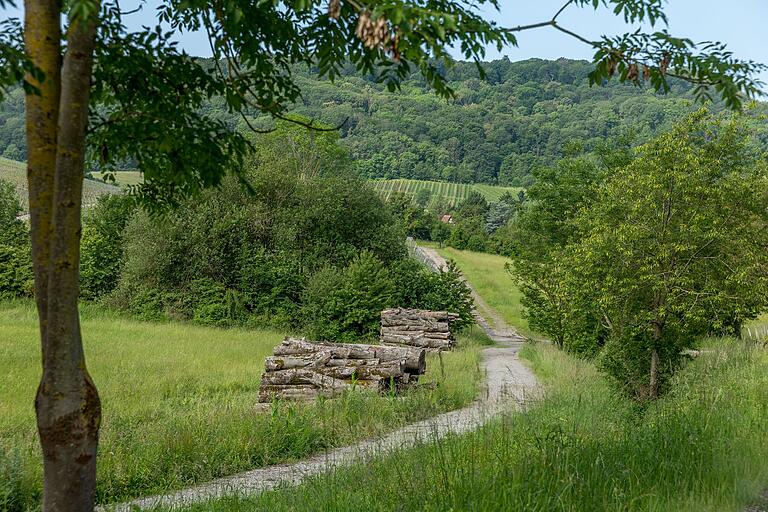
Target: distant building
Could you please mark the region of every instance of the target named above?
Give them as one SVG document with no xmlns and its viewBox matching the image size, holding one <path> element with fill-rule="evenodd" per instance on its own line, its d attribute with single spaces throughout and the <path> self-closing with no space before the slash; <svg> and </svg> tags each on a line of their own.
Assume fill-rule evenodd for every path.
<svg viewBox="0 0 768 512">
<path fill-rule="evenodd" d="M 449 214 L 445 214 L 440 218 L 441 222 L 445 223 L 446 224 L 453 224 L 454 222 L 453 216 Z"/>
</svg>

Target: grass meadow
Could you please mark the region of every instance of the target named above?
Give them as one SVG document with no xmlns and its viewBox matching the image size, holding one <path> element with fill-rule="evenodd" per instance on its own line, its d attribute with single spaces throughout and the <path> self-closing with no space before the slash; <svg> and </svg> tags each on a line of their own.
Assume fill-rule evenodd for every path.
<svg viewBox="0 0 768 512">
<path fill-rule="evenodd" d="M 521 293 L 506 270 L 505 265 L 509 260 L 502 256 L 492 254 L 460 250 L 450 247 L 439 248 L 434 244 L 425 244 L 435 248 L 445 258 L 454 260 L 464 276 L 470 284 L 491 308 L 502 317 L 505 322 L 515 327 L 524 334 L 531 334 L 526 320 L 523 316 L 523 308 L 520 303 Z M 481 313 L 487 318 L 493 318 L 490 314 L 479 307 Z"/>
<path fill-rule="evenodd" d="M 108 179 L 104 173 L 96 172 L 93 173 L 93 179 L 118 186 L 124 186 L 138 185 L 143 182 L 143 174 L 137 171 L 119 171 L 114 173 L 113 172 L 114 182 Z"/>
<path fill-rule="evenodd" d="M 83 306 L 82 325 L 89 370 L 99 388 L 103 409 L 97 488 L 98 502 L 106 503 L 172 489 L 269 464 L 299 459 L 318 451 L 374 435 L 445 410 L 461 407 L 474 399 L 479 379 L 480 346 L 490 342 L 476 329 L 459 337 L 463 349 L 443 355 L 445 378 L 435 357 L 428 360 L 428 374 L 422 381 L 439 383 L 435 389 L 419 389 L 397 399 L 358 391 L 338 399 L 307 404 L 257 404 L 257 392 L 264 359 L 285 334 L 273 331 L 223 330 L 184 324 L 138 322 L 93 307 Z M 0 304 L 0 479 L 0 511 L 35 510 L 39 505 L 41 482 L 41 461 L 36 435 L 33 401 L 40 370 L 35 307 L 31 302 Z"/>
<path fill-rule="evenodd" d="M 485 184 L 465 184 L 405 179 L 395 179 L 391 180 L 372 180 L 370 184 L 386 199 L 394 193 L 401 193 L 412 196 L 422 189 L 428 189 L 431 193 L 431 205 L 439 201 L 448 206 L 454 206 L 468 197 L 474 191 L 481 193 L 489 202 L 496 202 L 506 192 L 516 195 L 522 189 L 518 188 L 497 186 Z"/>
<path fill-rule="evenodd" d="M 28 194 L 26 172 L 26 164 L 0 157 L 0 179 L 8 181 L 16 187 L 22 207 L 23 213 L 28 213 Z M 99 196 L 111 193 L 118 193 L 119 189 L 112 185 L 97 181 L 91 180 L 84 180 L 83 199 L 82 201 L 84 206 L 95 204 Z"/>
<path fill-rule="evenodd" d="M 521 353 L 547 387 L 546 396 L 524 413 L 511 413 L 474 432 L 382 457 L 363 467 L 352 467 L 314 478 L 296 488 L 274 491 L 253 498 L 228 498 L 188 508 L 186 512 L 406 510 L 440 511 L 570 511 L 741 512 L 768 484 L 768 445 L 765 441 L 768 434 L 768 352 L 734 341 L 711 347 L 715 350 L 693 361 L 676 378 L 673 392 L 655 403 L 643 406 L 616 394 L 610 384 L 589 363 L 572 358 L 546 344 L 529 345 Z"/>
</svg>

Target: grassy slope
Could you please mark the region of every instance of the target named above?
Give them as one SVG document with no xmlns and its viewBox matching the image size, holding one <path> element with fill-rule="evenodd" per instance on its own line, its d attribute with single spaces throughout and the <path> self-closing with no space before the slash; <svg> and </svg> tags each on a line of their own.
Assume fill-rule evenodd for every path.
<svg viewBox="0 0 768 512">
<path fill-rule="evenodd" d="M 530 334 L 527 321 L 522 316 L 523 308 L 520 303 L 521 293 L 505 269 L 505 265 L 509 260 L 504 257 L 491 254 L 459 250 L 449 247 L 439 248 L 432 244 L 444 258 L 454 260 L 465 277 L 472 286 L 491 308 L 497 312 L 508 324 L 518 328 L 521 332 Z"/>
<path fill-rule="evenodd" d="M 301 458 L 309 453 L 391 429 L 413 420 L 466 404 L 474 398 L 478 379 L 479 345 L 487 340 L 474 331 L 460 339 L 468 348 L 444 356 L 447 379 L 442 379 L 436 359 L 429 360 L 430 373 L 424 380 L 442 383 L 436 390 L 420 390 L 401 400 L 356 393 L 341 399 L 302 407 L 283 405 L 271 412 L 257 408 L 256 397 L 264 358 L 282 338 L 282 333 L 267 331 L 221 330 L 181 324 L 155 324 L 124 319 L 86 307 L 83 313 L 83 333 L 90 371 L 100 390 L 103 406 L 103 422 L 99 461 L 98 494 L 102 503 L 179 487 L 271 463 Z M 20 510 L 39 501 L 40 456 L 36 440 L 32 402 L 39 374 L 39 353 L 35 311 L 30 303 L 0 304 L 0 511 L 11 507 L 6 501 L 15 500 Z"/>
<path fill-rule="evenodd" d="M 143 183 L 143 178 L 142 173 L 135 171 L 120 171 L 114 173 L 115 182 L 114 184 L 118 186 L 122 186 L 137 185 Z M 92 176 L 97 180 L 105 181 L 103 173 L 95 172 Z M 108 183 L 112 183 L 110 180 Z"/>
<path fill-rule="evenodd" d="M 520 188 L 495 186 L 486 184 L 463 184 L 405 179 L 395 179 L 393 180 L 375 180 L 371 181 L 375 189 L 381 193 L 385 198 L 396 192 L 414 195 L 421 189 L 426 189 L 432 192 L 431 202 L 434 203 L 439 200 L 443 200 L 449 205 L 454 206 L 470 195 L 472 191 L 481 192 L 489 202 L 496 202 L 506 191 L 516 195 Z"/>
<path fill-rule="evenodd" d="M 768 467 L 764 462 L 768 454 L 768 423 L 764 422 L 768 407 L 768 353 L 746 350 L 743 345 L 736 344 L 697 359 L 678 376 L 674 392 L 644 410 L 628 400 L 614 394 L 608 382 L 588 363 L 577 361 L 547 345 L 528 346 L 523 353 L 549 388 L 546 397 L 524 414 L 512 414 L 471 433 L 382 458 L 362 467 L 354 467 L 316 478 L 295 489 L 268 493 L 256 498 L 219 500 L 189 509 L 197 511 L 270 511 L 355 510 L 378 511 L 398 510 L 549 511 L 742 511 L 768 482 Z"/>
<path fill-rule="evenodd" d="M 26 175 L 26 164 L 0 157 L 0 178 L 9 181 L 15 185 L 18 191 L 24 213 L 27 213 L 28 205 L 28 197 Z M 120 191 L 114 186 L 92 180 L 85 180 L 83 192 L 83 205 L 89 205 L 95 203 L 99 196 L 109 193 L 116 193 Z"/>
</svg>

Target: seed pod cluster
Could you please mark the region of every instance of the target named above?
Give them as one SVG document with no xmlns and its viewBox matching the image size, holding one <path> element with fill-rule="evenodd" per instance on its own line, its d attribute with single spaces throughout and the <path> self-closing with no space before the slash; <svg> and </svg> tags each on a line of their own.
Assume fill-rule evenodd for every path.
<svg viewBox="0 0 768 512">
<path fill-rule="evenodd" d="M 328 14 L 330 18 L 335 19 L 339 19 L 341 12 L 341 0 L 330 0 L 328 7 Z"/>
<path fill-rule="evenodd" d="M 374 20 L 371 16 L 370 12 L 366 10 L 360 14 L 356 31 L 356 35 L 363 43 L 366 48 L 372 49 L 386 45 L 391 39 L 388 23 L 386 18 L 382 16 Z"/>
</svg>

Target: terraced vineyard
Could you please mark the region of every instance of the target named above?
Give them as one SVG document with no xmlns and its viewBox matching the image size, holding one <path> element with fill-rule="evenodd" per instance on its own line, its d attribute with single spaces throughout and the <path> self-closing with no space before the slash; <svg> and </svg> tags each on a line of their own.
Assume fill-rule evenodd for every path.
<svg viewBox="0 0 768 512">
<path fill-rule="evenodd" d="M 464 184 L 404 179 L 397 179 L 393 180 L 372 180 L 373 187 L 386 199 L 395 193 L 401 193 L 413 196 L 421 189 L 431 190 L 431 204 L 442 200 L 450 206 L 454 206 L 466 198 L 474 191 L 481 193 L 489 202 L 496 202 L 506 191 L 514 195 L 523 189 L 511 187 L 506 187 L 483 184 Z"/>
<path fill-rule="evenodd" d="M 23 214 L 28 213 L 28 196 L 26 176 L 26 166 L 24 163 L 11 160 L 0 157 L 0 178 L 13 183 L 17 190 L 22 204 Z M 83 192 L 83 206 L 93 205 L 99 197 L 105 194 L 110 194 L 121 193 L 119 188 L 102 182 L 91 180 L 85 180 Z"/>
</svg>

